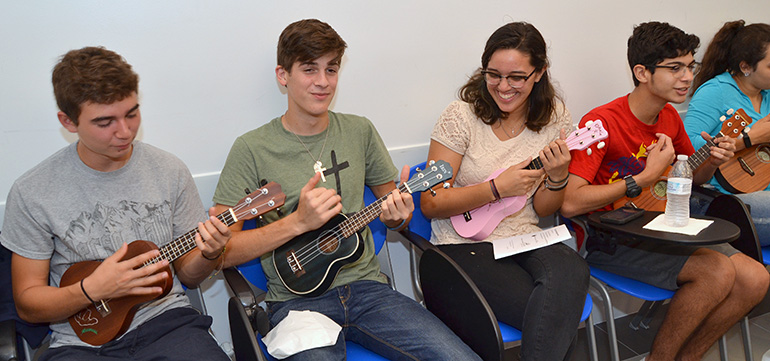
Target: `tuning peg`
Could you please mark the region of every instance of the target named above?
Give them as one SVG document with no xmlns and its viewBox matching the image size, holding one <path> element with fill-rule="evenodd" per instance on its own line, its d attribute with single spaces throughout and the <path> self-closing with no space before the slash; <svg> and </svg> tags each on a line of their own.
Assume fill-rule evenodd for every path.
<svg viewBox="0 0 770 361">
<path fill-rule="evenodd" d="M 605 143 L 604 141 L 600 141 L 597 145 L 597 149 L 603 149 L 605 147 Z"/>
<path fill-rule="evenodd" d="M 429 190 L 431 194 L 431 195 L 435 197 L 436 196 L 436 192 L 432 189 L 429 189 Z"/>
<path fill-rule="evenodd" d="M 589 127 L 595 122 L 591 120 L 592 121 L 588 121 L 585 123 L 585 127 Z"/>
<path fill-rule="evenodd" d="M 264 225 L 264 221 L 262 216 L 258 216 L 257 220 L 256 221 L 259 227 L 265 226 Z"/>
<path fill-rule="evenodd" d="M 247 195 L 251 193 L 251 192 L 248 187 L 243 189 L 245 190 L 244 191 Z"/>
<path fill-rule="evenodd" d="M 448 189 L 450 186 L 451 185 L 447 182 L 444 182 L 442 186 L 444 189 Z"/>
<path fill-rule="evenodd" d="M 736 111 L 732 108 L 731 108 L 727 110 L 726 114 L 729 115 L 731 115 Z"/>
<path fill-rule="evenodd" d="M 428 166 L 429 165 L 431 166 L 435 164 L 435 160 L 431 160 L 428 162 Z"/>
<path fill-rule="evenodd" d="M 283 217 L 283 213 L 280 207 L 275 209 L 277 210 L 276 211 L 279 217 Z"/>
<path fill-rule="evenodd" d="M 261 181 L 260 179 L 260 187 L 264 187 L 268 182 L 266 179 L 262 179 Z"/>
<path fill-rule="evenodd" d="M 744 128 L 743 132 L 745 133 L 749 133 L 751 129 L 752 128 Z"/>
<path fill-rule="evenodd" d="M 722 122 L 726 121 L 727 117 L 724 115 L 723 115 L 719 118 L 720 122 Z"/>
</svg>

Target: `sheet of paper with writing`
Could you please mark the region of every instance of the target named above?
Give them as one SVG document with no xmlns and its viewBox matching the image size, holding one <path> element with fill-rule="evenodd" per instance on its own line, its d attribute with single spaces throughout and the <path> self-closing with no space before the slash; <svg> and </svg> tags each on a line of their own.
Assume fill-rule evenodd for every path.
<svg viewBox="0 0 770 361">
<path fill-rule="evenodd" d="M 539 248 L 571 239 L 572 237 L 570 233 L 565 225 L 560 225 L 555 227 L 542 230 L 538 232 L 510 237 L 499 239 L 492 241 L 495 259 L 498 259 Z"/>
</svg>

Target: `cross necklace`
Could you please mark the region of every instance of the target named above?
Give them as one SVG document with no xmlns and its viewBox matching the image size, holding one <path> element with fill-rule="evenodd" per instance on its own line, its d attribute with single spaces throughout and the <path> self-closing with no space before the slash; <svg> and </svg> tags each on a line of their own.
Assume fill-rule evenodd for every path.
<svg viewBox="0 0 770 361">
<path fill-rule="evenodd" d="M 320 153 L 319 154 L 318 159 L 315 158 L 307 146 L 296 133 L 291 130 L 287 128 L 286 129 L 290 131 L 304 147 L 311 158 L 314 162 L 313 169 L 315 173 L 320 173 L 322 181 L 325 182 L 327 181 L 323 172 L 327 169 L 323 167 L 323 163 L 320 160 L 323 154 L 328 137 L 329 132 L 330 122 L 327 124 L 326 133 L 325 139 Z"/>
</svg>

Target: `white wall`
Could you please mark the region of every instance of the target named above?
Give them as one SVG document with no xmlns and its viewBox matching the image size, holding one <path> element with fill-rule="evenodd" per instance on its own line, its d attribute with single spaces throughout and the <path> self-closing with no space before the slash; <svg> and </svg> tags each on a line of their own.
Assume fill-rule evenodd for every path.
<svg viewBox="0 0 770 361">
<path fill-rule="evenodd" d="M 122 1 L 76 0 L 0 1 L 0 220 L 10 185 L 22 173 L 58 149 L 75 140 L 58 125 L 49 74 L 58 57 L 70 49 L 99 44 L 122 54 L 139 74 L 143 121 L 140 139 L 180 156 L 197 178 L 204 203 L 208 204 L 229 147 L 237 136 L 283 113 L 287 103 L 274 78 L 276 40 L 281 30 L 294 20 L 313 17 L 329 22 L 349 44 L 333 110 L 366 115 L 376 124 L 397 163 L 414 163 L 423 160 L 430 130 L 439 113 L 455 96 L 457 90 L 477 66 L 487 37 L 504 22 L 524 20 L 536 24 L 550 45 L 551 73 L 559 84 L 576 122 L 585 112 L 631 90 L 632 84 L 625 60 L 626 42 L 634 24 L 650 20 L 666 21 L 700 36 L 705 44 L 725 21 L 742 18 L 750 22 L 769 22 L 767 0 L 740 0 L 729 2 L 712 0 L 648 1 L 601 0 L 565 1 L 469 1 L 465 0 L 317 1 L 242 1 L 144 0 Z M 404 261 L 402 253 L 394 263 Z"/>
</svg>

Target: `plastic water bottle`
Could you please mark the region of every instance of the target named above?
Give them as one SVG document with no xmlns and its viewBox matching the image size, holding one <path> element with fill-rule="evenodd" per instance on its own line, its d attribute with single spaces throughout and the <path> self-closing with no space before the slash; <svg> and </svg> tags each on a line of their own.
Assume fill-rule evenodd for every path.
<svg viewBox="0 0 770 361">
<path fill-rule="evenodd" d="M 690 213 L 689 206 L 692 183 L 692 171 L 687 161 L 688 155 L 678 155 L 677 160 L 668 175 L 667 184 L 667 199 L 664 220 L 666 225 L 676 227 L 682 227 L 688 224 Z"/>
</svg>

